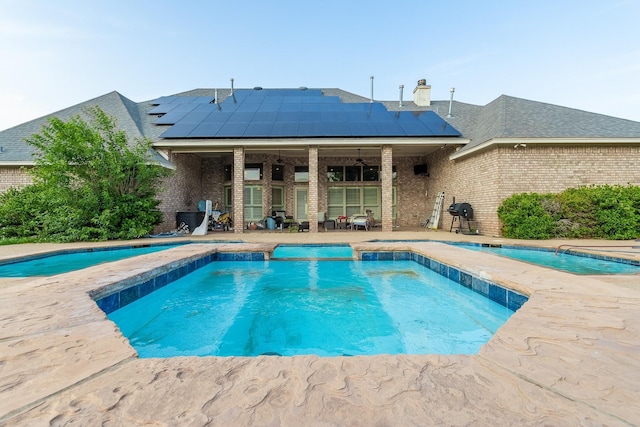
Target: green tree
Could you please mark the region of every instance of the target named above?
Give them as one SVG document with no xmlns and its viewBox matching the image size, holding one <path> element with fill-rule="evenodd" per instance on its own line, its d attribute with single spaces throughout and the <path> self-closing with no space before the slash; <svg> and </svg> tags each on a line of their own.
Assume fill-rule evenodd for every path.
<svg viewBox="0 0 640 427">
<path fill-rule="evenodd" d="M 162 220 L 156 197 L 163 177 L 169 176 L 170 171 L 154 163 L 151 158 L 151 142 L 147 139 L 137 139 L 131 143 L 126 133 L 117 128 L 116 121 L 99 108 L 95 107 L 87 110 L 89 123 L 77 115 L 66 122 L 56 118 L 50 119 L 40 132 L 26 139 L 27 143 L 37 148 L 34 158 L 35 167 L 30 170 L 34 184 L 24 189 L 10 192 L 0 197 L 0 233 L 5 237 L 30 235 L 42 240 L 65 241 L 89 240 L 124 239 L 136 238 L 147 234 Z M 13 206 L 13 213 L 5 207 Z"/>
</svg>

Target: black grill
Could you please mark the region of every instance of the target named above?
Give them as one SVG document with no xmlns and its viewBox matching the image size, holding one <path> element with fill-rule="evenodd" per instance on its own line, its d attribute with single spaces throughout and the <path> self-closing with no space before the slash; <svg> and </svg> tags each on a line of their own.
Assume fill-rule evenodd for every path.
<svg viewBox="0 0 640 427">
<path fill-rule="evenodd" d="M 458 216 L 467 219 L 473 219 L 473 209 L 469 203 L 454 203 L 449 206 L 448 211 L 452 216 Z"/>
</svg>

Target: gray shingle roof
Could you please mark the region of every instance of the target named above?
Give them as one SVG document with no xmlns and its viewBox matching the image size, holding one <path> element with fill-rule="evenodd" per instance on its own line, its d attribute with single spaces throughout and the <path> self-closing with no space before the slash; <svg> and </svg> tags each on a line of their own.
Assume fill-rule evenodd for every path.
<svg viewBox="0 0 640 427">
<path fill-rule="evenodd" d="M 451 119 L 452 125 L 461 131 L 463 135 L 472 140 L 460 152 L 467 151 L 489 140 L 500 138 L 551 138 L 555 139 L 576 138 L 608 139 L 615 138 L 640 138 L 640 122 L 617 118 L 556 105 L 533 101 L 502 95 L 487 105 L 478 109 L 468 111 L 468 115 L 462 115 L 461 120 Z"/>
<path fill-rule="evenodd" d="M 146 116 L 140 115 L 140 105 L 114 91 L 101 96 L 70 107 L 40 118 L 35 119 L 25 123 L 0 132 L 0 146 L 2 150 L 0 154 L 0 164 L 28 164 L 32 162 L 33 147 L 24 142 L 25 138 L 41 132 L 43 126 L 47 124 L 48 118 L 55 117 L 66 120 L 76 116 L 87 118 L 86 109 L 90 107 L 98 106 L 109 115 L 115 118 L 120 129 L 124 130 L 132 139 L 143 137 L 145 125 L 148 120 Z"/>
<path fill-rule="evenodd" d="M 461 141 L 470 140 L 458 153 L 468 152 L 479 145 L 491 140 L 503 138 L 592 138 L 597 139 L 626 138 L 640 139 L 640 122 L 632 121 L 560 106 L 502 95 L 485 106 L 481 106 L 454 101 L 452 105 L 452 117 L 448 117 L 449 101 L 432 101 L 429 107 L 420 107 L 409 101 L 404 101 L 401 108 L 398 101 L 381 101 L 389 111 L 413 111 L 432 110 L 463 134 Z M 65 120 L 77 115 L 84 116 L 84 108 L 96 105 L 115 118 L 120 128 L 126 131 L 131 138 L 146 137 L 156 141 L 168 127 L 153 125 L 156 116 L 148 114 L 154 107 L 149 100 L 138 104 L 115 91 L 0 132 L 0 164 L 22 164 L 32 162 L 32 149 L 23 139 L 39 132 L 49 117 L 56 116 Z M 370 99 L 335 88 L 321 89 L 326 96 L 339 96 L 344 103 L 367 103 Z M 174 95 L 181 96 L 215 96 L 215 89 L 195 89 Z M 230 95 L 230 89 L 218 89 L 217 94 L 220 103 Z"/>
</svg>

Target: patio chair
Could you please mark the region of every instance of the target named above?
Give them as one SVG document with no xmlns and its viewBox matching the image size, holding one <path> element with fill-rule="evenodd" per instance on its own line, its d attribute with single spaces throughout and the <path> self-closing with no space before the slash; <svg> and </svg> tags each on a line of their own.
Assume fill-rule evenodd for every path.
<svg viewBox="0 0 640 427">
<path fill-rule="evenodd" d="M 275 221 L 275 225 L 277 229 L 281 229 L 284 228 L 283 224 L 285 223 L 287 218 L 286 213 L 285 211 L 272 211 L 272 216 Z"/>
<path fill-rule="evenodd" d="M 370 209 L 366 209 L 366 214 L 358 214 L 351 217 L 350 222 L 350 226 L 352 230 L 356 230 L 362 227 L 367 231 L 372 228 L 374 223 L 373 213 Z"/>
</svg>

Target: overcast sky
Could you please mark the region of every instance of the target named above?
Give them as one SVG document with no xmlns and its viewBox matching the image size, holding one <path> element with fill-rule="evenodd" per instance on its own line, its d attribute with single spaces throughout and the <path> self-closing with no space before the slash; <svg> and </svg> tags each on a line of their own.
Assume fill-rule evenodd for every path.
<svg viewBox="0 0 640 427">
<path fill-rule="evenodd" d="M 374 99 L 397 100 L 400 84 L 405 85 L 404 100 L 409 100 L 418 79 L 425 78 L 432 87 L 432 99 L 448 100 L 450 87 L 456 87 L 455 100 L 483 106 L 503 94 L 640 121 L 640 0 L 538 0 L 534 1 L 492 0 L 272 0 L 201 0 L 179 1 L 113 0 L 106 2 L 79 0 L 0 0 L 0 131 L 115 90 L 137 102 L 196 88 L 228 88 L 233 77 L 236 88 L 269 87 L 340 88 L 366 97 L 370 96 L 370 76 L 374 76 Z"/>
</svg>

